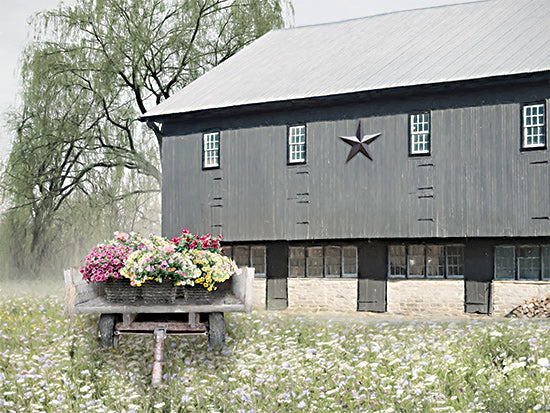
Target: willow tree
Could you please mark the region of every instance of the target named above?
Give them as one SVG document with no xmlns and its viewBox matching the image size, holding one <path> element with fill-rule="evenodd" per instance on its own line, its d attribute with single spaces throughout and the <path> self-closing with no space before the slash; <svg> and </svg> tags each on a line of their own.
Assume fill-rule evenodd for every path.
<svg viewBox="0 0 550 413">
<path fill-rule="evenodd" d="M 2 177 L 2 189 L 10 207 L 3 218 L 4 239 L 13 259 L 15 250 L 21 253 L 15 264 L 23 268 L 29 262 L 40 263 L 65 246 L 61 231 L 71 234 L 77 225 L 83 231 L 112 226 L 112 214 L 119 212 L 121 203 L 125 203 L 131 224 L 147 205 L 135 209 L 136 202 L 127 203 L 129 199 L 159 191 L 161 180 L 159 161 L 160 135 L 153 125 L 152 131 L 142 126 L 136 118 L 271 29 L 284 26 L 286 17 L 292 16 L 292 5 L 286 0 L 78 0 L 75 5 L 57 8 L 37 15 L 34 20 L 35 39 L 25 51 L 22 60 L 22 105 L 11 114 L 10 126 L 15 137 L 11 153 Z M 78 216 L 89 217 L 86 208 L 99 208 L 102 212 L 94 222 L 79 220 Z M 74 214 L 75 209 L 82 209 L 81 214 Z"/>
</svg>

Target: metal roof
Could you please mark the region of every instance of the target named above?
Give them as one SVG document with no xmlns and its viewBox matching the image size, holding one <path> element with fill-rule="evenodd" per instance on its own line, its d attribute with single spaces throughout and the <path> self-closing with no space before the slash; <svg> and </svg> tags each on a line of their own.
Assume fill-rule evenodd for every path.
<svg viewBox="0 0 550 413">
<path fill-rule="evenodd" d="M 144 118 L 262 103 L 292 100 L 409 86 L 545 71 L 550 70 L 550 0 L 488 0 L 476 2 L 391 13 L 339 22 L 271 31 L 145 114 Z"/>
</svg>

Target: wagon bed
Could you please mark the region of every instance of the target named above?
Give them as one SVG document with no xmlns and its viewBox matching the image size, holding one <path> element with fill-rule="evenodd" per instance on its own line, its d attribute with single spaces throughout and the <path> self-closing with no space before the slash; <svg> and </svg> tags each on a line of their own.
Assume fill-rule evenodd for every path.
<svg viewBox="0 0 550 413">
<path fill-rule="evenodd" d="M 153 385 L 160 384 L 164 337 L 168 335 L 181 335 L 196 334 L 207 335 L 211 345 L 219 345 L 225 341 L 225 329 L 224 312 L 250 312 L 252 304 L 252 287 L 254 268 L 243 267 L 240 274 L 234 275 L 231 279 L 231 288 L 219 296 L 197 299 L 176 298 L 175 302 L 170 304 L 120 303 L 107 301 L 102 284 L 88 284 L 83 280 L 77 268 L 68 269 L 64 273 L 66 290 L 65 301 L 65 309 L 70 318 L 80 313 L 100 314 L 98 325 L 99 342 L 105 347 L 117 346 L 120 335 L 127 334 L 153 334 L 155 338 L 155 357 L 153 367 Z"/>
<path fill-rule="evenodd" d="M 231 280 L 231 290 L 222 297 L 208 299 L 194 300 L 179 298 L 172 304 L 146 304 L 138 302 L 131 304 L 110 302 L 105 299 L 104 290 L 102 284 L 88 284 L 83 280 L 77 268 L 72 268 L 65 271 L 66 299 L 66 311 L 70 315 L 81 313 L 118 313 L 122 314 L 137 313 L 184 313 L 195 312 L 199 313 L 218 312 L 250 312 L 252 303 L 252 282 L 255 268 L 243 267 L 240 274 L 234 275 Z"/>
</svg>

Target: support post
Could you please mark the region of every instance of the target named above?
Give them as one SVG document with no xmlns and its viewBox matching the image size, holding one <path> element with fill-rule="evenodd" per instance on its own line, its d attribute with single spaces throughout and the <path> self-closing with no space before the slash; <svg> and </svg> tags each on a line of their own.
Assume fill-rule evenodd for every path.
<svg viewBox="0 0 550 413">
<path fill-rule="evenodd" d="M 162 328 L 158 328 L 154 330 L 155 345 L 154 352 L 154 358 L 152 376 L 152 385 L 157 386 L 161 383 L 162 377 L 162 366 L 164 347 L 164 341 L 166 337 L 166 330 Z"/>
</svg>

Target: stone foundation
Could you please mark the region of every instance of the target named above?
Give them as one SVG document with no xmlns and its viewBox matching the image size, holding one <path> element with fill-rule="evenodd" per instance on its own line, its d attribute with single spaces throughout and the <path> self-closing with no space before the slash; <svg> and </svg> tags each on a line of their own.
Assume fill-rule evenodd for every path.
<svg viewBox="0 0 550 413">
<path fill-rule="evenodd" d="M 254 278 L 253 283 L 253 301 L 252 305 L 254 309 L 259 310 L 266 310 L 266 278 Z"/>
<path fill-rule="evenodd" d="M 441 316 L 450 317 L 464 315 L 464 280 L 429 280 L 425 279 L 419 280 L 408 280 L 388 280 L 387 287 L 387 312 L 391 314 L 411 316 L 421 316 L 426 317 L 427 315 L 436 317 Z"/>
<path fill-rule="evenodd" d="M 357 279 L 322 279 L 300 278 L 288 278 L 288 296 L 289 310 L 308 311 L 338 311 L 355 312 L 357 309 Z"/>
<path fill-rule="evenodd" d="M 506 316 L 512 310 L 519 305 L 525 300 L 532 297 L 540 297 L 550 292 L 550 281 L 492 281 L 493 311 L 493 316 Z"/>
<path fill-rule="evenodd" d="M 387 280 L 387 314 L 427 318 L 468 316 L 464 311 L 464 280 Z M 357 312 L 357 279 L 332 279 L 288 278 L 288 310 L 295 311 L 315 312 L 320 311 L 336 311 Z M 539 297 L 550 292 L 550 281 L 492 281 L 492 316 L 501 317 L 506 315 L 514 308 L 530 297 Z M 266 278 L 255 278 L 253 284 L 253 308 L 264 311 L 266 307 Z"/>
</svg>

